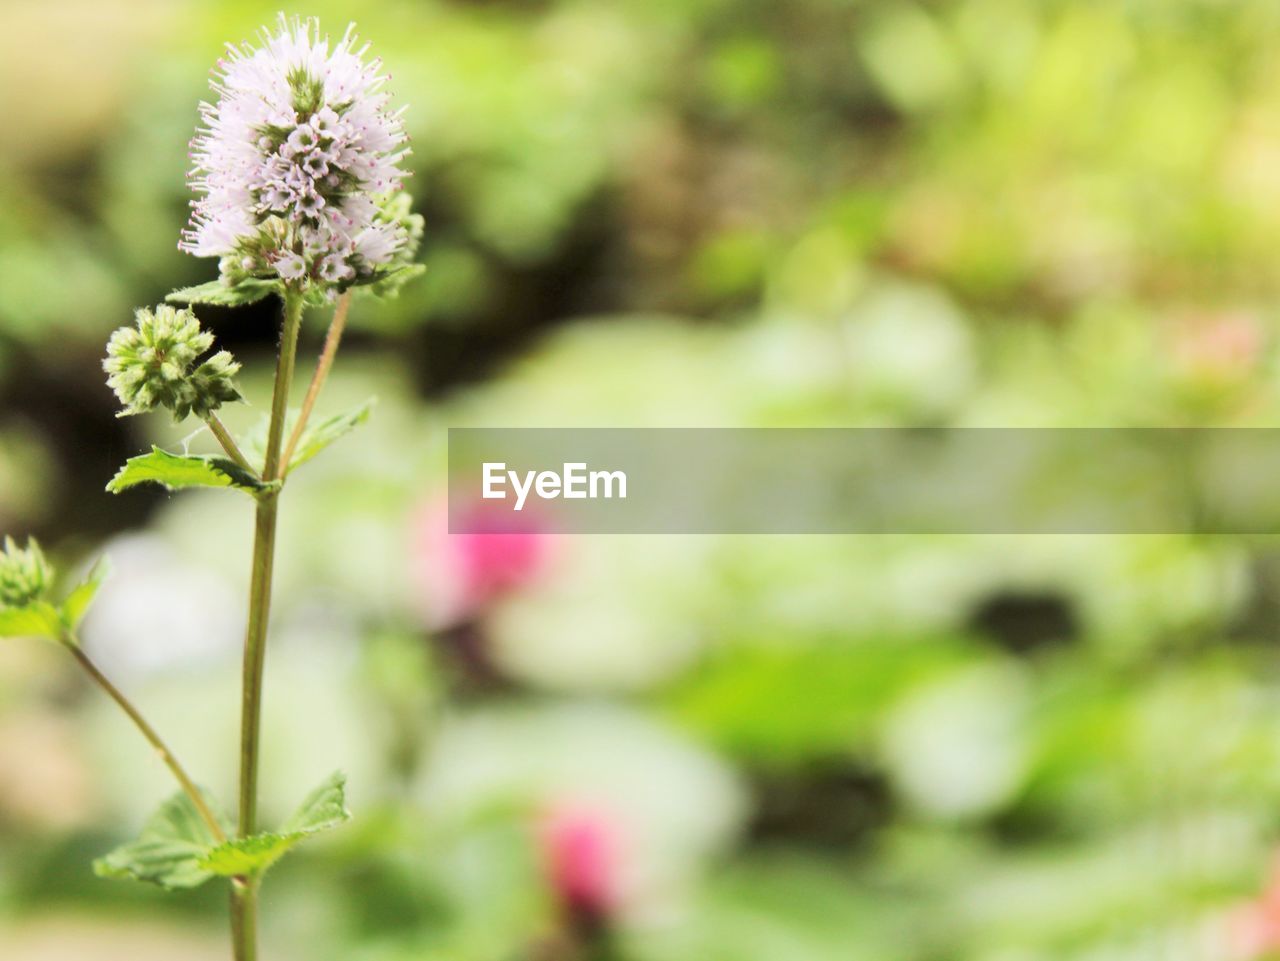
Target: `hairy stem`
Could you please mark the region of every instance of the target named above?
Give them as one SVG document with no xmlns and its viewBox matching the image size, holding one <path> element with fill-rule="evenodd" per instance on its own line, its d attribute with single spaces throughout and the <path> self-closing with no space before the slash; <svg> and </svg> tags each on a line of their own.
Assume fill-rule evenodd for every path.
<svg viewBox="0 0 1280 961">
<path fill-rule="evenodd" d="M 169 769 L 183 790 L 189 797 L 215 839 L 220 843 L 226 840 L 225 832 L 202 794 L 168 746 L 135 706 L 101 671 L 83 650 L 76 638 L 67 635 L 64 639 L 64 644 L 88 675 L 127 715 Z"/>
<path fill-rule="evenodd" d="M 336 307 L 316 369 L 307 391 L 301 411 L 284 451 L 282 462 L 285 466 L 282 473 L 287 473 L 294 452 L 303 434 L 318 397 L 331 369 L 344 332 L 352 296 L 351 292 L 347 290 L 340 298 Z"/>
<path fill-rule="evenodd" d="M 257 961 L 257 918 L 258 914 L 257 881 L 236 877 L 231 884 L 231 924 L 234 953 L 234 961 Z"/>
<path fill-rule="evenodd" d="M 244 651 L 238 835 L 245 838 L 257 832 L 257 806 L 263 671 L 270 610 L 278 510 L 279 490 L 274 488 L 258 495 L 251 577 L 249 613 Z M 278 359 L 263 477 L 268 482 L 281 478 L 281 451 L 303 305 L 300 292 L 287 290 L 284 299 L 284 320 Z M 256 957 L 257 885 L 238 879 L 232 887 L 232 927 L 236 961 L 253 961 Z"/>
<path fill-rule="evenodd" d="M 226 453 L 237 465 L 251 473 L 256 473 L 237 445 L 234 439 L 215 413 L 209 413 L 205 418 L 205 422 Z"/>
</svg>

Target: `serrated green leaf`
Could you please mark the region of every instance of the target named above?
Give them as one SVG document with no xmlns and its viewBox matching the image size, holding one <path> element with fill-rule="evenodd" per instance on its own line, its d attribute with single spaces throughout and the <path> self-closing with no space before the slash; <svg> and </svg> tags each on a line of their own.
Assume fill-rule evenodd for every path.
<svg viewBox="0 0 1280 961">
<path fill-rule="evenodd" d="M 110 571 L 109 563 L 104 557 L 94 565 L 84 580 L 72 590 L 63 603 L 61 613 L 62 620 L 69 629 L 74 631 L 80 624 Z"/>
<path fill-rule="evenodd" d="M 190 487 L 234 487 L 254 493 L 269 487 L 252 474 L 227 458 L 210 455 L 176 455 L 153 446 L 151 453 L 131 458 L 106 487 L 108 492 L 117 493 L 142 483 L 157 483 L 171 490 Z"/>
<path fill-rule="evenodd" d="M 222 877 L 252 876 L 264 873 L 294 845 L 301 839 L 302 835 L 285 835 L 266 833 L 247 838 L 230 840 L 205 852 L 198 862 L 200 868 Z"/>
<path fill-rule="evenodd" d="M 371 398 L 359 407 L 353 410 L 327 419 L 311 426 L 304 432 L 295 451 L 288 467 L 289 472 L 315 457 L 327 447 L 353 430 L 368 419 L 376 403 L 376 399 Z"/>
<path fill-rule="evenodd" d="M 18 607 L 0 607 L 0 637 L 36 637 L 54 640 L 59 640 L 62 634 L 63 624 L 58 610 L 45 601 L 38 601 Z"/>
<path fill-rule="evenodd" d="M 195 286 L 175 290 L 166 297 L 166 302 L 182 304 L 198 304 L 231 307 L 249 305 L 281 291 L 281 286 L 277 281 L 254 279 L 248 279 L 233 285 L 228 285 L 218 280 Z"/>
<path fill-rule="evenodd" d="M 310 835 L 329 829 L 349 820 L 350 815 L 345 806 L 345 775 L 336 773 L 309 795 L 278 833 L 263 833 L 248 838 L 232 839 L 209 850 L 200 858 L 199 868 L 226 877 L 260 875 L 266 871 L 299 842 Z"/>
<path fill-rule="evenodd" d="M 282 833 L 305 836 L 329 829 L 347 821 L 351 816 L 345 805 L 345 794 L 346 776 L 340 772 L 336 772 L 310 794 L 282 827 Z"/>
<path fill-rule="evenodd" d="M 216 844 L 216 839 L 187 794 L 178 793 L 164 803 L 146 824 L 137 840 L 121 846 L 94 862 L 94 870 L 101 877 L 153 883 L 168 889 L 195 888 L 216 875 L 201 865 L 201 861 Z"/>
</svg>

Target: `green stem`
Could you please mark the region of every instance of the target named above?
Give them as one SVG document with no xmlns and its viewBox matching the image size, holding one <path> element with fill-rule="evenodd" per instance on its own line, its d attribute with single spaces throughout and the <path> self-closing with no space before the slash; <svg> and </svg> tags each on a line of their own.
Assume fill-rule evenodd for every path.
<svg viewBox="0 0 1280 961">
<path fill-rule="evenodd" d="M 101 671 L 83 650 L 75 637 L 69 635 L 64 638 L 64 644 L 88 675 L 127 715 L 169 769 L 198 812 L 209 828 L 214 838 L 220 843 L 226 840 L 225 832 L 202 794 L 173 753 L 155 730 L 132 703 Z"/>
<path fill-rule="evenodd" d="M 257 881 L 241 878 L 234 878 L 231 883 L 231 924 L 234 954 L 234 961 L 256 961 L 257 953 L 257 918 L 258 914 Z"/>
<path fill-rule="evenodd" d="M 278 510 L 279 489 L 270 489 L 258 495 L 252 567 L 249 612 L 244 654 L 238 835 L 245 838 L 257 832 L 257 808 L 263 669 L 270 610 Z M 263 477 L 268 482 L 281 477 L 281 450 L 303 306 L 301 293 L 291 289 L 285 292 L 283 329 L 279 351 Z M 236 881 L 232 889 L 232 925 L 235 961 L 256 960 L 257 885 L 247 881 Z"/>
<path fill-rule="evenodd" d="M 205 418 L 206 423 L 210 430 L 228 455 L 238 466 L 252 474 L 256 473 L 237 445 L 234 439 L 215 413 L 210 412 Z"/>
<path fill-rule="evenodd" d="M 344 332 L 350 307 L 352 294 L 349 290 L 339 298 L 324 345 L 297 421 L 284 450 L 282 460 L 284 467 L 283 473 L 287 474 L 295 450 L 303 435 L 317 399 L 331 369 Z"/>
</svg>

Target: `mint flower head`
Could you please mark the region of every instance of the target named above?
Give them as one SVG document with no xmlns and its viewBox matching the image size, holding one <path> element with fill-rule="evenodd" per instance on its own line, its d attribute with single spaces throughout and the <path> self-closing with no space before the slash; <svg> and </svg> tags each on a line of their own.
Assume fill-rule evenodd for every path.
<svg viewBox="0 0 1280 961">
<path fill-rule="evenodd" d="M 29 540 L 26 549 L 19 548 L 11 537 L 6 537 L 0 556 L 0 607 L 20 608 L 43 598 L 51 585 L 53 574 L 37 542 L 33 539 Z"/>
<path fill-rule="evenodd" d="M 275 33 L 263 32 L 261 46 L 229 47 L 213 85 L 218 102 L 201 104 L 203 125 L 192 142 L 194 211 L 179 248 L 198 256 L 218 256 L 224 281 L 233 283 L 247 278 L 278 279 L 297 287 L 312 284 L 329 289 L 370 277 L 394 263 L 411 239 L 404 223 L 384 214 L 389 199 L 401 190 L 406 173 L 399 165 L 408 152 L 399 112 L 390 110 L 379 59 L 365 61 L 367 46 L 358 47 L 352 28 L 333 46 L 314 19 L 287 18 L 281 14 Z"/>
<path fill-rule="evenodd" d="M 161 305 L 152 310 L 140 309 L 135 313 L 136 326 L 119 328 L 109 340 L 104 368 L 109 375 L 108 382 L 124 406 L 120 416 L 145 413 L 163 407 L 173 412 L 177 421 L 193 414 L 206 418 L 224 403 L 239 400 L 241 396 L 232 379 L 241 367 L 227 351 L 221 351 L 197 366 L 197 360 L 213 346 L 213 335 L 203 330 L 194 314 L 190 310 Z"/>
</svg>

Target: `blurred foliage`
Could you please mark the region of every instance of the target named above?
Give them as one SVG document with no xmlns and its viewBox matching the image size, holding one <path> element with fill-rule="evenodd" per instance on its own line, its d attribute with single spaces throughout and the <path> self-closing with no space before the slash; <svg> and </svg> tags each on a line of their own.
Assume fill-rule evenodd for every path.
<svg viewBox="0 0 1280 961">
<path fill-rule="evenodd" d="M 1274 425 L 1280 406 L 1273 302 L 1280 291 L 1280 7 L 1266 0 L 503 0 L 379 0 L 355 11 L 410 110 L 416 207 L 426 215 L 425 278 L 387 305 L 361 300 L 322 414 L 381 397 L 371 422 L 298 476 L 285 509 L 267 711 L 265 806 L 276 819 L 337 764 L 350 774 L 354 822 L 272 874 L 265 921 L 271 958 L 313 961 L 644 961 L 1198 959 L 1262 956 L 1257 919 L 1280 827 L 1280 553 L 1268 537 L 553 538 L 497 558 L 442 533 L 446 425 Z M 220 794 L 235 782 L 234 710 L 250 519 L 235 497 L 101 492 L 125 456 L 184 437 L 160 418 L 117 422 L 98 364 L 106 334 L 172 287 L 208 281 L 215 268 L 173 248 L 185 216 L 184 147 L 221 43 L 250 35 L 276 8 L 247 0 L 115 3 L 9 1 L 0 40 L 0 177 L 0 531 L 38 533 L 70 567 L 110 552 L 116 570 L 85 626 L 89 646 Z M 0 647 L 0 955 L 11 959 L 220 957 L 221 899 L 202 891 L 170 901 L 94 880 L 87 863 L 135 830 L 170 784 L 129 728 L 40 646 Z M 246 363 L 245 393 L 261 407 L 275 327 L 270 303 L 237 312 L 201 308 L 201 316 Z M 305 10 L 339 31 L 355 8 L 320 0 Z M 476 582 L 476 566 L 502 562 L 502 579 Z"/>
</svg>

